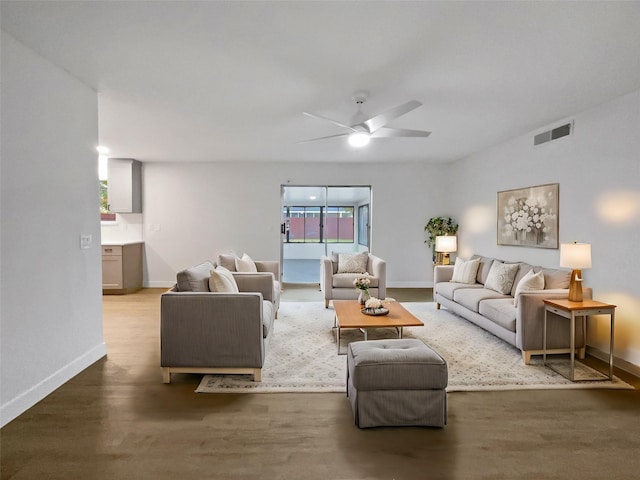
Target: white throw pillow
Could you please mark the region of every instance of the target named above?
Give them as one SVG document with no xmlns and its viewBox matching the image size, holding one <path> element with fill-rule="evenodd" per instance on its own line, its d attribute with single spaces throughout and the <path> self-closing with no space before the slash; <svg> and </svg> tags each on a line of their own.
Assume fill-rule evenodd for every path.
<svg viewBox="0 0 640 480">
<path fill-rule="evenodd" d="M 236 258 L 235 260 L 236 272 L 257 272 L 257 268 L 252 258 L 245 253 L 241 258 Z"/>
<path fill-rule="evenodd" d="M 368 258 L 368 253 L 346 254 L 342 253 L 338 255 L 338 269 L 337 273 L 366 273 Z"/>
<path fill-rule="evenodd" d="M 480 258 L 471 259 L 466 261 L 458 257 L 454 265 L 454 270 L 451 282 L 468 284 L 472 284 L 476 283 L 476 277 L 479 265 L 480 265 Z"/>
<path fill-rule="evenodd" d="M 518 270 L 520 265 L 518 263 L 508 264 L 497 261 L 494 261 L 491 267 L 485 283 L 485 288 L 490 289 L 505 295 L 510 293 Z"/>
<path fill-rule="evenodd" d="M 238 293 L 239 291 L 237 284 L 231 272 L 224 267 L 218 266 L 215 270 L 211 270 L 211 275 L 209 281 L 209 288 L 211 292 L 215 292 Z"/>
<path fill-rule="evenodd" d="M 514 306 L 518 306 L 519 295 L 524 292 L 529 291 L 540 290 L 544 289 L 545 284 L 544 275 L 542 270 L 535 274 L 531 268 L 522 278 L 518 284 L 515 291 L 514 296 Z"/>
</svg>

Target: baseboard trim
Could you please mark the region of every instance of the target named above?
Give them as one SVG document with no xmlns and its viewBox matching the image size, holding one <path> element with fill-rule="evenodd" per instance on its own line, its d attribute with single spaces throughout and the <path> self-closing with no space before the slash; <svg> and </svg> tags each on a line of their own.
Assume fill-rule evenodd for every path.
<svg viewBox="0 0 640 480">
<path fill-rule="evenodd" d="M 614 355 L 613 363 L 615 367 L 620 369 L 637 377 L 640 378 L 640 366 L 636 365 Z M 587 354 L 592 356 L 607 363 L 609 362 L 609 354 L 601 350 L 591 346 L 586 347 Z"/>
<path fill-rule="evenodd" d="M 387 283 L 387 288 L 433 288 L 433 282 L 415 281 L 411 281 L 409 282 L 397 282 Z"/>
<path fill-rule="evenodd" d="M 170 288 L 174 286 L 176 282 L 174 281 L 146 281 L 148 282 L 144 282 L 143 287 L 146 288 Z"/>
<path fill-rule="evenodd" d="M 52 374 L 16 397 L 10 400 L 0 407 L 0 427 L 4 427 L 8 423 L 26 411 L 66 382 L 97 361 L 102 358 L 107 354 L 106 343 L 102 342 L 84 354 L 75 359 Z"/>
</svg>

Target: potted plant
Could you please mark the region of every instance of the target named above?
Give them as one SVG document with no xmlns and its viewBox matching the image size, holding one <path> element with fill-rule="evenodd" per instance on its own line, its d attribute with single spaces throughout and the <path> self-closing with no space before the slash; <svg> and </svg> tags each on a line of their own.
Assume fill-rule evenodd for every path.
<svg viewBox="0 0 640 480">
<path fill-rule="evenodd" d="M 445 235 L 456 235 L 459 225 L 453 221 L 450 217 L 432 217 L 427 223 L 424 228 L 428 235 L 428 237 L 425 241 L 428 246 L 432 248 L 432 258 L 435 263 L 436 258 L 435 245 L 437 235 L 438 236 Z"/>
</svg>

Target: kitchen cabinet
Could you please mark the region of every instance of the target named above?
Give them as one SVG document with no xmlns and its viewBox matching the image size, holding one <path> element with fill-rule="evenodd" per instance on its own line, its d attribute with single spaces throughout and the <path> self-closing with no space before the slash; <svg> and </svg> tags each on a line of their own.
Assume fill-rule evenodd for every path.
<svg viewBox="0 0 640 480">
<path fill-rule="evenodd" d="M 141 162 L 133 159 L 121 158 L 109 158 L 107 163 L 108 177 L 107 183 L 109 211 L 112 213 L 142 213 Z"/>
<path fill-rule="evenodd" d="M 134 242 L 136 243 L 113 244 L 102 244 L 102 282 L 103 294 L 124 294 L 134 292 L 142 288 L 142 256 L 143 242 Z"/>
</svg>

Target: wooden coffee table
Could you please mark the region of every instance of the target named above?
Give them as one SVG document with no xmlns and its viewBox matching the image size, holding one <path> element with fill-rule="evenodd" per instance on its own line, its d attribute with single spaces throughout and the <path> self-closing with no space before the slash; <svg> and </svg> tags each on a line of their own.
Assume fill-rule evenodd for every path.
<svg viewBox="0 0 640 480">
<path fill-rule="evenodd" d="M 398 337 L 402 339 L 403 331 L 403 327 L 410 326 L 424 326 L 423 322 L 414 316 L 409 312 L 398 302 L 393 302 L 385 303 L 384 307 L 390 310 L 388 315 L 378 316 L 367 315 L 361 312 L 362 306 L 355 300 L 333 300 L 333 304 L 335 312 L 334 328 L 336 329 L 336 334 L 337 350 L 339 355 L 347 353 L 340 351 L 340 338 L 342 329 L 349 329 L 358 328 L 364 333 L 364 340 L 367 340 L 367 328 L 395 328 L 398 333 Z"/>
</svg>

